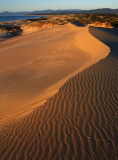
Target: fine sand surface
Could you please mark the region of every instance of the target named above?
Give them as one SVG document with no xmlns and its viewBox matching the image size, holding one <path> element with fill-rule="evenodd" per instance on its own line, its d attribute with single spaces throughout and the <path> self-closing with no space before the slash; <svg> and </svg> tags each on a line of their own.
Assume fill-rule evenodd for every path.
<svg viewBox="0 0 118 160">
<path fill-rule="evenodd" d="M 117 124 L 118 120 L 118 97 L 117 93 L 118 89 L 118 47 L 118 29 L 109 29 L 89 27 L 89 33 L 87 27 L 78 28 L 69 24 L 69 26 L 62 26 L 62 28 L 66 27 L 71 30 L 71 35 L 63 31 L 66 35 L 64 37 L 66 40 L 55 42 L 55 39 L 53 44 L 54 50 L 56 43 L 61 43 L 62 49 L 60 53 L 61 55 L 54 59 L 61 61 L 59 64 L 63 64 L 65 67 L 55 66 L 59 63 L 47 60 L 45 63 L 45 67 L 49 61 L 53 67 L 48 72 L 52 75 L 53 68 L 55 68 L 53 76 L 57 73 L 56 77 L 59 77 L 59 79 L 50 84 L 47 84 L 49 80 L 52 82 L 49 78 L 46 83 L 43 78 L 42 86 L 46 84 L 49 86 L 64 78 L 70 78 L 66 75 L 71 75 L 76 73 L 75 70 L 79 71 L 84 70 L 70 79 L 61 87 L 57 93 L 46 101 L 42 106 L 34 108 L 30 113 L 16 119 L 15 116 L 13 121 L 4 123 L 0 130 L 0 159 L 3 160 L 42 160 L 46 159 L 51 160 L 102 160 L 116 160 L 118 156 L 117 146 L 118 142 Z M 8 77 L 9 70 L 13 70 L 17 64 L 19 73 L 24 73 L 21 69 L 25 65 L 21 65 L 21 61 L 26 65 L 27 56 L 26 57 L 27 52 L 24 52 L 24 60 L 18 55 L 19 63 L 14 58 L 14 63 L 6 62 L 6 68 L 0 72 L 4 79 L 4 72 Z M 1 51 L 3 48 L 4 53 L 3 57 L 8 54 L 4 47 L 9 45 L 9 49 L 13 50 L 12 43 L 14 47 L 18 47 L 16 51 L 20 53 L 21 48 L 24 49 L 24 47 L 19 47 L 16 43 L 16 38 L 1 44 Z M 37 39 L 37 32 L 30 44 L 28 36 L 17 39 L 21 45 L 24 38 L 30 52 L 33 46 L 30 48 L 33 43 L 35 38 Z M 11 108 L 16 112 L 14 107 L 9 105 L 1 111 L 1 121 L 5 115 L 7 120 L 8 111 L 12 115 Z M 9 78 L 5 83 L 14 84 L 21 77 L 12 73 L 11 75 L 14 75 L 14 82 Z M 30 72 L 32 78 L 33 72 L 35 75 L 34 69 L 31 73 L 31 69 L 36 67 L 30 63 L 31 64 L 24 69 L 25 74 L 26 69 Z M 34 55 L 31 54 L 31 59 L 30 60 L 37 56 L 36 51 L 38 49 L 36 45 L 33 49 L 34 51 Z M 37 78 L 35 78 L 34 83 L 36 82 L 37 92 L 41 83 L 37 83 Z M 66 81 L 63 81 L 57 85 L 53 85 L 56 89 Z M 23 79 L 29 79 L 29 74 L 21 76 Z M 67 52 L 67 57 L 64 56 L 62 51 Z M 19 104 L 23 97 L 19 100 L 17 96 L 16 98 Z M 31 95 L 33 89 L 27 90 Z M 25 82 L 26 88 L 28 88 L 28 81 Z M 76 54 L 76 50 L 78 54 L 82 54 L 81 58 Z M 74 54 L 74 57 L 70 55 L 70 60 L 68 53 Z M 83 69 L 92 64 L 91 68 Z M 69 49 L 65 49 L 67 44 L 69 44 Z M 29 102 L 31 97 L 25 97 Z M 47 55 L 51 52 L 48 47 Z M 44 70 L 46 75 L 48 67 Z M 59 71 L 63 77 L 58 76 Z M 9 97 L 7 102 L 11 102 Z M 49 41 L 47 42 L 46 49 L 48 45 Z M 66 67 L 68 62 L 68 70 Z M 57 71 L 58 68 L 62 68 L 61 69 Z M 74 36 L 75 39 L 71 38 Z M 69 43 L 74 43 L 73 45 Z M 105 59 L 100 60 L 101 58 Z M 14 96 L 16 96 L 15 92 Z"/>
<path fill-rule="evenodd" d="M 71 77 L 76 74 L 83 69 L 91 65 L 100 59 L 105 57 L 109 53 L 110 49 L 105 45 L 93 37 L 88 31 L 88 27 L 79 27 L 74 25 L 70 23 L 65 25 L 58 26 L 53 28 L 26 35 L 19 36 L 6 41 L 0 43 L 0 124 L 1 124 L 14 118 L 25 114 L 25 113 L 30 111 L 37 106 L 41 105 L 48 98 L 55 94 L 62 85 Z"/>
</svg>

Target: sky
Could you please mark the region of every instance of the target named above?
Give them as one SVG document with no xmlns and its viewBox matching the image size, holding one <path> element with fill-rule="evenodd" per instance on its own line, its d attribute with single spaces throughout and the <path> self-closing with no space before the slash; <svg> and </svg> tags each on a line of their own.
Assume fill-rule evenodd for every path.
<svg viewBox="0 0 118 160">
<path fill-rule="evenodd" d="M 15 12 L 22 11 L 33 11 L 37 10 L 54 9 L 54 10 L 61 9 L 88 9 L 105 8 L 111 8 L 115 9 L 118 8 L 118 0 L 0 0 L 0 12 L 9 11 Z"/>
</svg>

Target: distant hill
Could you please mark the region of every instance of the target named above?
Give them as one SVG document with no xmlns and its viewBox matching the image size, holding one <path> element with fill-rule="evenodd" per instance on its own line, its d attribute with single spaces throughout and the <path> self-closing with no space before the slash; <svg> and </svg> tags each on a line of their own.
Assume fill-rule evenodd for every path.
<svg viewBox="0 0 118 160">
<path fill-rule="evenodd" d="M 28 12 L 9 12 L 7 11 L 0 13 L 0 16 L 15 16 L 30 15 L 38 15 L 36 14 L 40 15 L 38 14 L 42 15 L 47 14 L 47 15 L 56 14 L 74 14 L 89 13 L 95 13 L 108 14 L 106 13 L 111 14 L 118 14 L 118 9 L 102 8 L 102 9 L 86 10 L 74 9 L 58 10 L 50 10 L 52 9 L 38 11 Z"/>
<path fill-rule="evenodd" d="M 106 8 L 101 8 L 103 9 L 99 9 L 89 10 L 85 10 L 82 12 L 89 13 L 99 13 L 103 14 L 101 13 L 105 14 L 103 13 L 108 14 L 106 13 L 110 14 L 108 13 L 115 14 L 113 13 L 118 14 L 118 9 L 114 9 Z"/>
</svg>

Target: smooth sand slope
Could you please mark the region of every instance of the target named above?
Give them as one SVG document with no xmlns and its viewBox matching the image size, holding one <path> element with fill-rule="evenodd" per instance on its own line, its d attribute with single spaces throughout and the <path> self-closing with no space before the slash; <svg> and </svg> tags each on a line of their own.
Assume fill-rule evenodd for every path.
<svg viewBox="0 0 118 160">
<path fill-rule="evenodd" d="M 70 23 L 70 24 L 58 26 L 53 28 L 38 32 L 27 35 L 23 35 L 0 43 L 0 124 L 10 120 L 32 110 L 35 107 L 46 101 L 46 99 L 50 97 L 57 92 L 60 87 L 71 77 L 76 74 L 83 69 L 89 66 L 105 56 L 109 54 L 109 48 L 105 45 L 93 37 L 88 31 L 88 27 L 79 27 L 75 25 Z"/>
<path fill-rule="evenodd" d="M 118 78 L 118 34 L 117 30 L 113 29 L 106 29 L 90 27 L 89 30 L 91 34 L 104 43 L 110 47 L 111 51 L 107 57 L 95 64 L 81 72 L 69 80 L 59 89 L 58 93 L 48 100 L 45 104 L 40 107 L 35 108 L 31 113 L 25 116 L 13 121 L 9 124 L 7 123 L 1 128 L 0 135 L 0 159 L 3 160 L 37 160 L 41 159 L 42 160 L 46 159 L 51 160 L 73 160 L 108 160 L 116 160 L 118 155 L 117 147 L 118 141 L 117 130 L 118 114 L 117 116 L 118 111 L 117 107 L 118 101 L 118 97 L 117 93 L 118 89 L 117 82 Z M 105 55 L 106 54 L 103 52 L 99 53 Z M 82 43 L 80 47 L 82 47 Z"/>
</svg>

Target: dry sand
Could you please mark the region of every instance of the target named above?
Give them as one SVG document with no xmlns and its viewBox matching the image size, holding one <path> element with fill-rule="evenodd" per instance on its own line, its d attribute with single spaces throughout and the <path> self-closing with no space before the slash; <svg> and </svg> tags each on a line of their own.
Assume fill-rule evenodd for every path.
<svg viewBox="0 0 118 160">
<path fill-rule="evenodd" d="M 118 70 L 117 66 L 118 60 L 118 31 L 114 29 L 106 29 L 90 27 L 88 33 L 88 27 L 78 27 L 68 24 L 69 25 L 60 26 L 50 30 L 19 37 L 0 43 L 0 76 L 2 92 L 0 91 L 2 101 L 0 105 L 1 109 L 0 115 L 1 119 L 0 142 L 0 154 L 1 160 L 21 160 L 26 159 L 31 160 L 45 159 L 52 160 L 65 159 L 69 160 L 76 159 L 89 159 L 94 160 L 117 159 L 117 147 L 118 141 L 117 126 L 118 118 L 117 111 L 118 101 L 117 92 L 118 88 L 117 84 Z M 53 94 L 65 81 L 66 82 L 53 97 L 48 99 L 44 105 L 35 108 L 31 112 L 32 106 L 25 107 L 27 102 L 30 104 L 38 101 L 40 102 Z M 25 114 L 24 117 L 17 118 L 21 111 Z M 72 76 L 76 73 L 77 75 L 67 81 Z M 91 65 L 93 66 L 86 69 L 84 69 Z M 100 61 L 93 65 L 96 61 Z M 82 71 L 78 75 L 78 71 Z M 31 111 L 27 115 L 27 111 Z"/>
<path fill-rule="evenodd" d="M 93 63 L 101 58 L 105 57 L 109 52 L 109 48 L 99 41 L 94 38 L 88 31 L 88 27 L 78 27 L 71 24 L 67 24 L 43 31 L 17 37 L 0 43 L 0 106 L 0 119 L 1 119 L 0 123 L 2 123 L 20 115 L 30 111 L 33 108 L 40 105 L 44 101 L 48 98 L 52 96 L 69 78 L 76 74 L 81 70 L 87 67 Z"/>
</svg>

